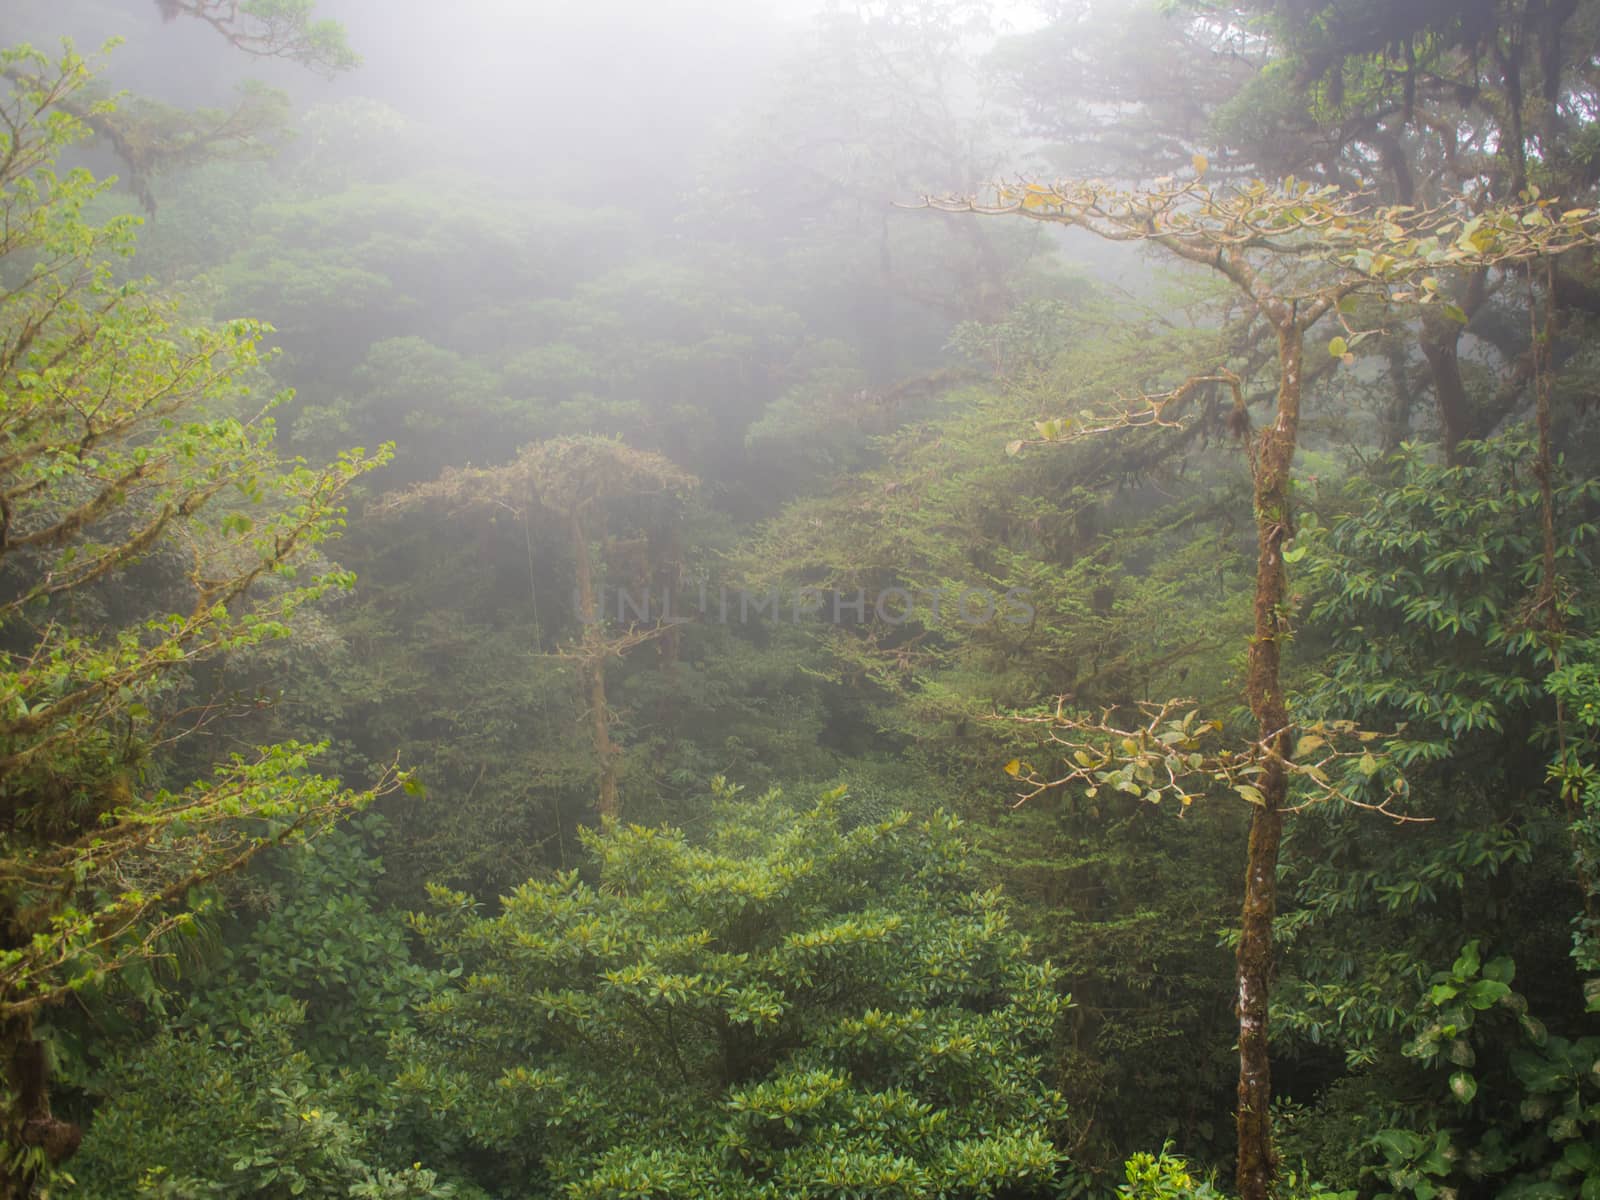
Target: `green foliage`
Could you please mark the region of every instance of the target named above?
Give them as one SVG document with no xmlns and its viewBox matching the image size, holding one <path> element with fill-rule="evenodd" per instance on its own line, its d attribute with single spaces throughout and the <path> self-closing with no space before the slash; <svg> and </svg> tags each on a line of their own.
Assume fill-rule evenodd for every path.
<svg viewBox="0 0 1600 1200">
<path fill-rule="evenodd" d="M 187 997 L 147 1042 L 129 1035 L 111 1060 L 90 1069 L 81 1084 L 101 1101 L 72 1170 L 82 1194 L 189 1197 L 366 1196 L 388 1199 L 467 1196 L 416 1163 L 418 1138 L 393 1112 L 392 1071 L 384 1061 L 390 1037 L 410 1029 L 410 1009 L 441 982 L 436 975 L 412 963 L 401 919 L 376 908 L 373 887 L 383 868 L 357 837 L 337 834 L 278 855 L 241 885 L 226 949 L 187 984 Z"/>
<path fill-rule="evenodd" d="M 162 14 L 169 20 L 181 15 L 201 20 L 223 36 L 233 47 L 256 56 L 289 59 L 329 74 L 356 66 L 361 61 L 348 42 L 343 27 L 335 21 L 316 17 L 316 0 L 242 0 L 236 3 L 219 0 L 162 0 Z"/>
<path fill-rule="evenodd" d="M 1564 1038 L 1551 1033 L 1529 1011 L 1527 999 L 1511 987 L 1517 969 L 1509 955 L 1482 962 L 1477 941 L 1469 942 L 1450 969 L 1433 974 L 1428 992 L 1405 1026 L 1412 1035 L 1403 1052 L 1426 1068 L 1426 1077 L 1451 1103 L 1418 1128 L 1387 1128 L 1372 1135 L 1371 1144 L 1383 1157 L 1376 1174 L 1392 1189 L 1381 1196 L 1409 1195 L 1430 1200 L 1447 1189 L 1488 1187 L 1507 1197 L 1588 1198 L 1600 1192 L 1600 1160 L 1593 1148 L 1600 1143 L 1600 1037 Z M 1514 1019 L 1517 1032 L 1506 1029 Z"/>
<path fill-rule="evenodd" d="M 1209 1179 L 1197 1179 L 1192 1173 L 1186 1160 L 1174 1154 L 1169 1143 L 1158 1156 L 1142 1152 L 1131 1156 L 1125 1164 L 1126 1182 L 1118 1186 L 1117 1194 L 1129 1200 L 1178 1200 L 1189 1197 L 1199 1200 L 1212 1200 L 1219 1195 Z"/>
<path fill-rule="evenodd" d="M 1592 188 L 1595 4 L 1502 6 L 1428 2 L 1064 4 L 980 61 L 993 14 L 966 0 L 895 0 L 831 12 L 770 71 L 766 48 L 677 57 L 752 76 L 709 153 L 659 137 L 660 112 L 628 114 L 654 144 L 581 157 L 582 122 L 554 145 L 528 107 L 481 114 L 382 62 L 306 113 L 269 171 L 249 159 L 284 132 L 284 97 L 261 89 L 206 113 L 76 91 L 24 136 L 0 272 L 0 434 L 21 446 L 0 551 L 13 597 L 81 578 L 81 587 L 8 610 L 9 753 L 36 755 L 8 777 L 7 888 L 28 929 L 0 951 L 83 1003 L 39 1023 L 67 1081 L 55 1111 L 86 1123 L 80 1194 L 463 1196 L 1098 1195 L 1215 1197 L 1234 1103 L 1231 947 L 1247 806 L 1207 801 L 1260 791 L 1234 764 L 1171 795 L 1161 768 L 1234 732 L 1254 553 L 1244 437 L 1277 383 L 1263 314 L 1181 271 L 1156 275 L 1134 253 L 891 205 L 981 183 L 1022 133 L 1034 160 L 1164 191 L 1162 221 L 1205 188 L 1261 173 L 1259 235 L 1271 238 L 1354 186 L 1384 205 L 1546 189 L 1514 228 L 1465 217 L 1432 242 L 1346 224 L 1345 264 L 1363 288 L 1433 260 L 1408 297 L 1425 319 L 1347 300 L 1311 344 L 1280 628 L 1304 767 L 1357 727 L 1351 797 L 1367 802 L 1403 766 L 1405 826 L 1333 801 L 1296 816 L 1284 864 L 1273 1032 L 1281 1197 L 1484 1195 L 1592 1199 L 1593 1012 L 1600 1007 L 1600 687 L 1593 624 L 1593 255 L 1579 246 L 1533 274 L 1465 269 L 1499 235 L 1540 237 Z M 586 661 L 572 583 L 587 553 L 597 589 L 814 588 L 848 602 L 902 586 L 920 594 L 915 618 L 606 628 Z M 212 858 L 325 826 L 400 748 L 429 794 L 386 796 L 385 868 L 353 840 L 279 858 L 228 886 L 177 894 Z M 350 51 L 306 0 L 162 0 L 247 50 L 340 70 Z M 337 448 L 393 440 L 410 507 L 365 510 L 341 550 L 364 584 L 308 554 L 370 464 Z M 46 161 L 92 130 L 107 138 L 161 212 L 133 258 L 128 203 Z M 1557 587 L 1543 590 L 1538 464 L 1517 423 L 1542 388 L 1554 402 Z M 1061 708 L 1125 730 L 1140 701 L 1183 696 L 1176 727 L 1090 749 L 1049 740 Z M 596 675 L 627 817 L 643 826 L 592 834 Z M 849 777 L 856 792 L 812 811 L 697 783 L 721 772 L 751 788 Z M 424 969 L 379 899 L 414 908 L 426 882 L 500 900 L 479 907 L 436 885 Z M 967 587 L 1026 595 L 1029 620 L 963 624 L 955 603 Z M 1124 396 L 1172 395 L 1169 427 L 1070 439 L 1119 422 Z M 197 606 L 196 587 L 249 575 L 304 518 L 304 537 L 239 595 Z M 633 81 L 551 97 L 583 117 L 621 113 Z M 0 64 L 31 104 L 62 66 L 21 51 Z M 78 419 L 99 395 L 127 431 L 77 451 Z M 240 759 L 217 764 L 213 738 L 167 739 L 227 711 Z M 1023 940 L 1073 968 L 1071 1008 L 1024 955 Z M 1239 373 L 1239 403 L 1216 382 L 1174 394 L 1200 365 Z M 143 923 L 101 946 L 94 931 L 158 896 Z M 1018 790 L 1069 774 L 1078 749 L 1093 786 Z M 1044 186 L 1016 198 L 1036 216 L 1063 200 Z M 51 706 L 98 686 L 75 725 Z M 177 513 L 148 547 L 137 537 L 169 504 Z M 611 516 L 572 537 L 571 507 Z M 272 320 L 205 323 L 203 306 Z"/>
<path fill-rule="evenodd" d="M 201 1200 L 208 1197 L 268 1200 L 302 1196 L 344 1196 L 386 1200 L 441 1200 L 464 1195 L 418 1164 L 395 1170 L 376 1164 L 358 1112 L 338 1107 L 355 1097 L 320 1080 L 307 1053 L 298 1048 L 307 1013 L 304 1006 L 280 1000 L 221 1030 L 206 1026 L 160 1034 L 136 1055 L 111 1067 L 111 1096 L 97 1112 L 91 1137 L 72 1168 L 79 1186 L 67 1194 L 159 1197 L 163 1200 Z"/>
<path fill-rule="evenodd" d="M 69 53 L 58 64 L 24 48 L 3 53 L 13 81 L 0 106 L 9 133 L 0 136 L 0 268 L 11 283 L 0 298 L 0 550 L 9 578 L 0 605 L 7 650 L 0 665 L 0 791 L 12 816 L 0 866 L 9 939 L 0 956 L 0 1015 L 24 1018 L 153 950 L 153 939 L 194 919 L 183 903 L 191 888 L 269 845 L 315 831 L 372 798 L 306 772 L 319 748 L 289 741 L 193 768 L 167 788 L 144 765 L 147 744 L 167 736 L 183 681 L 196 664 L 289 635 L 295 614 L 352 579 L 310 553 L 343 525 L 342 495 L 385 457 L 351 450 L 321 468 L 278 456 L 265 406 L 248 402 L 266 328 L 246 320 L 184 329 L 174 302 L 137 283 L 116 283 L 112 263 L 131 246 L 132 222 L 87 223 L 83 209 L 103 188 L 84 170 L 59 175 L 52 164 L 86 129 L 69 111 L 91 78 L 83 60 Z"/>
<path fill-rule="evenodd" d="M 1124 1165 L 1126 1181 L 1116 1187 L 1116 1194 L 1126 1200 L 1216 1200 L 1225 1194 L 1217 1189 L 1210 1175 L 1197 1176 L 1189 1161 L 1173 1152 L 1172 1144 L 1168 1142 L 1157 1156 L 1142 1151 L 1130 1157 Z M 1288 1171 L 1279 1181 L 1276 1195 L 1282 1200 L 1356 1200 L 1357 1191 L 1334 1191 L 1308 1178 L 1302 1172 Z"/>
<path fill-rule="evenodd" d="M 1562 717 L 1571 722 L 1568 744 L 1559 748 L 1549 770 L 1550 779 L 1557 785 L 1567 806 L 1575 876 L 1584 890 L 1582 910 L 1574 919 L 1573 955 L 1579 969 L 1589 974 L 1585 986 L 1588 1012 L 1600 1012 L 1600 876 L 1600 641 L 1593 639 L 1571 641 L 1562 648 L 1561 661 L 1545 682 L 1550 693 L 1563 707 Z"/>
<path fill-rule="evenodd" d="M 1348 512 L 1326 531 L 1307 529 L 1300 537 L 1315 546 L 1305 572 L 1314 597 L 1309 616 L 1312 624 L 1334 630 L 1333 653 L 1306 702 L 1318 710 L 1390 720 L 1407 728 L 1385 746 L 1403 768 L 1472 752 L 1479 734 L 1503 734 L 1538 702 L 1542 691 L 1536 677 L 1550 669 L 1552 652 L 1542 616 L 1532 612 L 1540 568 L 1539 493 L 1527 465 L 1533 449 L 1526 437 L 1514 436 L 1466 448 L 1470 460 L 1458 467 L 1431 465 L 1421 447 L 1409 447 L 1394 461 L 1395 476 L 1383 482 L 1354 482 Z M 1579 577 L 1591 570 L 1595 526 L 1583 517 L 1587 503 L 1600 496 L 1600 480 L 1567 474 L 1557 482 L 1558 568 Z M 1583 596 L 1562 595 L 1559 619 L 1570 632 L 1581 628 Z"/>
<path fill-rule="evenodd" d="M 1428 1199 L 1452 1189 L 1494 1188 L 1507 1194 L 1577 1196 L 1584 1185 L 1580 1147 L 1594 1138 L 1594 1038 L 1584 1036 L 1581 996 L 1560 927 L 1583 896 L 1588 849 L 1582 766 L 1589 748 L 1580 736 L 1592 580 L 1590 511 L 1596 481 L 1564 473 L 1554 480 L 1556 560 L 1565 582 L 1541 602 L 1540 500 L 1528 477 L 1529 441 L 1513 435 L 1465 448 L 1460 466 L 1440 466 L 1408 446 L 1380 480 L 1354 483 L 1327 525 L 1307 519 L 1300 534 L 1312 623 L 1301 649 L 1313 662 L 1302 702 L 1313 712 L 1338 710 L 1392 731 L 1384 746 L 1406 770 L 1411 812 L 1429 817 L 1425 824 L 1384 832 L 1334 809 L 1297 832 L 1288 857 L 1296 904 L 1280 922 L 1292 946 L 1274 1015 L 1307 1060 L 1332 1050 L 1363 1071 L 1336 1082 L 1287 1141 L 1331 1177 L 1376 1179 L 1393 1193 Z M 1514 948 L 1529 996 L 1510 986 L 1518 972 L 1509 954 L 1485 958 L 1482 947 Z M 1583 971 L 1586 921 L 1578 917 L 1578 966 Z M 1478 935 L 1457 955 L 1463 929 Z M 1542 910 L 1558 919 L 1532 922 L 1527 914 Z"/>
<path fill-rule="evenodd" d="M 1408 811 L 1430 820 L 1398 830 L 1383 829 L 1335 805 L 1317 815 L 1291 842 L 1289 869 L 1297 904 L 1281 924 L 1296 948 L 1280 996 L 1280 1021 L 1314 1044 L 1342 1047 L 1352 1063 L 1371 1062 L 1424 990 L 1432 966 L 1454 955 L 1462 929 L 1534 950 L 1518 927 L 1529 902 L 1562 906 L 1563 881 L 1572 877 L 1566 815 L 1544 777 L 1555 746 L 1556 708 L 1547 686 L 1555 661 L 1544 619 L 1533 612 L 1540 572 L 1538 490 L 1527 478 L 1528 441 L 1513 436 L 1468 448 L 1469 460 L 1456 468 L 1433 464 L 1415 446 L 1403 452 L 1385 481 L 1352 481 L 1348 497 L 1329 502 L 1343 510 L 1324 526 L 1307 518 L 1296 540 L 1309 554 L 1299 567 L 1309 598 L 1309 628 L 1299 648 L 1309 661 L 1300 703 L 1306 717 L 1339 713 L 1388 734 L 1379 744 L 1408 777 Z M 1600 486 L 1592 478 L 1559 479 L 1557 562 L 1574 582 L 1589 578 L 1594 528 L 1581 515 Z M 1587 626 L 1588 590 L 1573 587 L 1558 593 L 1562 622 L 1575 636 Z"/>
<path fill-rule="evenodd" d="M 1038 724 L 994 718 L 1000 712 L 1044 720 L 1061 696 L 1095 709 L 1162 695 L 1191 694 L 1230 719 L 1231 646 L 1248 624 L 1246 563 L 1238 533 L 1249 519 L 1240 463 L 1208 462 L 1207 440 L 1222 433 L 1220 397 L 1197 395 L 1185 430 L 1127 431 L 1095 446 L 1060 446 L 1007 459 L 1003 447 L 1044 413 L 1104 407 L 1107 395 L 1127 386 L 1163 386 L 1215 331 L 1173 334 L 1133 307 L 1118 307 L 1081 285 L 1070 301 L 1027 306 L 1003 321 L 962 326 L 955 341 L 963 354 L 1004 369 L 994 385 L 963 387 L 937 379 L 910 426 L 873 446 L 879 463 L 832 493 L 795 503 L 748 546 L 743 557 L 750 584 L 809 585 L 872 601 L 893 586 L 918 596 L 915 616 L 898 628 L 873 620 L 803 625 L 828 656 L 819 665 L 836 689 L 828 700 L 878 736 L 864 745 L 897 748 L 899 780 L 960 805 L 989 869 L 1019 902 L 1019 921 L 1049 954 L 1073 965 L 1075 1006 L 1052 1056 L 1051 1079 L 1071 1100 L 1075 1158 L 1095 1173 L 1118 1172 L 1130 1148 L 1171 1136 L 1197 1148 L 1222 1144 L 1228 1110 L 1226 1050 L 1195 1056 L 1194 1045 L 1218 1046 L 1231 963 L 1214 936 L 1236 905 L 1237 874 L 1222 848 L 1239 836 L 1238 814 L 1215 806 L 1168 804 L 1168 815 L 1115 789 L 1061 789 L 1009 812 L 1021 789 L 1001 768 L 1010 760 L 1051 762 L 1062 747 L 1044 745 Z M 1024 591 L 1034 619 L 967 624 L 959 618 L 959 598 L 967 588 Z M 1145 1096 L 1184 1093 L 1180 1106 L 1151 1106 Z"/>
<path fill-rule="evenodd" d="M 1057 1156 L 1048 1137 L 1059 1101 L 1037 1078 L 1037 1057 L 1064 1006 L 1051 967 L 1032 964 L 997 892 L 975 890 L 965 839 L 949 816 L 850 822 L 841 789 L 798 813 L 773 793 L 746 801 L 721 784 L 715 823 L 700 844 L 676 831 L 629 826 L 586 837 L 597 860 L 594 884 L 571 872 L 517 888 L 494 916 L 480 916 L 466 896 L 435 889 L 435 910 L 415 923 L 434 951 L 462 968 L 459 984 L 422 1006 L 418 1035 L 404 1040 L 402 1082 L 434 1120 L 449 1123 L 503 1165 L 484 1185 L 507 1194 L 540 1194 L 540 1176 L 564 1196 L 987 1196 L 1049 1179 Z"/>
<path fill-rule="evenodd" d="M 252 923 L 242 916 L 238 922 L 249 931 L 232 937 L 221 963 L 196 984 L 196 992 L 176 1023 L 180 1028 L 202 1025 L 220 1029 L 240 1027 L 251 1013 L 278 1006 L 287 998 L 304 1007 L 309 1016 L 296 1042 L 324 1070 L 349 1069 L 381 1061 L 390 1035 L 407 1026 L 410 1007 L 427 995 L 433 976 L 411 960 L 403 925 L 375 909 L 374 893 L 382 866 L 359 838 L 335 834 L 281 856 L 271 872 L 257 872 L 241 901 L 261 914 Z"/>
</svg>

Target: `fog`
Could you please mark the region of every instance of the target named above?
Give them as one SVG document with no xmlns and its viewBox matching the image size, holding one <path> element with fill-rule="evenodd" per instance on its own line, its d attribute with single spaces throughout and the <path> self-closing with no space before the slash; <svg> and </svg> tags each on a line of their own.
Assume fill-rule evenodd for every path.
<svg viewBox="0 0 1600 1200">
<path fill-rule="evenodd" d="M 289 91 L 300 106 L 357 96 L 379 99 L 419 122 L 451 131 L 451 145 L 475 159 L 492 155 L 499 168 L 511 174 L 583 170 L 616 171 L 601 164 L 625 158 L 637 173 L 657 177 L 703 149 L 723 119 L 753 98 L 758 82 L 771 76 L 784 43 L 805 19 L 737 4 L 440 4 L 419 0 L 348 0 L 322 5 L 320 11 L 344 24 L 364 63 L 358 71 L 323 80 L 295 65 L 223 55 L 217 34 L 194 21 L 164 21 L 157 5 L 134 0 L 122 5 L 61 5 L 48 0 L 21 0 L 10 20 L 19 33 L 68 31 L 86 51 L 115 35 L 126 42 L 113 58 L 112 77 L 143 94 L 185 106 L 227 104 L 242 78 L 258 78 Z"/>
<path fill-rule="evenodd" d="M 226 114 L 256 80 L 288 97 L 285 117 L 210 154 L 256 161 L 285 183 L 309 171 L 337 171 L 346 183 L 425 179 L 430 187 L 466 189 L 513 220 L 529 221 L 541 204 L 557 211 L 628 214 L 629 236 L 682 258 L 697 241 L 768 261 L 839 252 L 841 237 L 862 248 L 843 269 L 864 278 L 847 303 L 847 324 L 883 330 L 863 347 L 868 374 L 888 383 L 906 345 L 935 346 L 948 322 L 997 302 L 990 236 L 946 238 L 926 215 L 905 212 L 925 194 L 967 191 L 1030 162 L 1030 141 L 999 118 L 995 78 L 977 68 L 998 41 L 1041 20 L 1024 6 L 941 5 L 863 9 L 726 3 L 636 4 L 389 3 L 331 0 L 317 11 L 340 24 L 362 62 L 348 71 L 237 52 L 206 23 L 139 0 L 116 4 L 21 0 L 7 11 L 9 35 L 46 43 L 64 34 L 84 49 L 119 39 L 105 60 L 103 81 L 138 100 Z M 129 141 L 156 146 L 139 168 L 100 149 L 87 160 L 98 170 L 124 175 L 151 226 L 146 249 L 177 241 L 180 220 L 208 220 L 203 203 L 180 219 L 176 210 L 193 199 L 178 163 L 192 154 L 170 136 L 139 133 Z M 1081 249 L 1116 277 L 1126 257 L 1084 239 Z M 929 262 L 933 243 L 958 259 L 947 267 Z M 1138 269 L 1122 280 L 1142 287 L 1148 273 Z"/>
</svg>

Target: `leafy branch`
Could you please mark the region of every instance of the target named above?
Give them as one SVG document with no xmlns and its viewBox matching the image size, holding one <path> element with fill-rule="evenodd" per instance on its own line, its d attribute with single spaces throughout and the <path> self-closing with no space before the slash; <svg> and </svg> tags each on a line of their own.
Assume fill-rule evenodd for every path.
<svg viewBox="0 0 1600 1200">
<path fill-rule="evenodd" d="M 1431 821 L 1391 808 L 1409 794 L 1404 777 L 1391 769 L 1383 780 L 1385 795 L 1376 803 L 1359 795 L 1383 774 L 1388 759 L 1370 748 L 1382 735 L 1346 721 L 1317 721 L 1301 728 L 1290 755 L 1282 754 L 1283 730 L 1232 749 L 1212 744 L 1223 729 L 1222 721 L 1203 719 L 1191 699 L 1138 703 L 1138 721 L 1116 718 L 1117 709 L 1107 708 L 1097 716 L 1068 716 L 1063 698 L 1051 713 L 996 716 L 991 719 L 1044 727 L 1044 742 L 1065 750 L 1064 773 L 1045 772 L 1018 758 L 1006 764 L 1005 771 L 1022 786 L 1013 809 L 1049 792 L 1077 785 L 1092 799 L 1105 788 L 1156 804 L 1173 797 L 1186 810 L 1205 789 L 1219 785 L 1257 806 L 1265 801 L 1257 781 L 1276 765 L 1297 788 L 1297 798 L 1280 810 L 1289 814 L 1335 800 L 1381 814 L 1399 823 Z"/>
</svg>

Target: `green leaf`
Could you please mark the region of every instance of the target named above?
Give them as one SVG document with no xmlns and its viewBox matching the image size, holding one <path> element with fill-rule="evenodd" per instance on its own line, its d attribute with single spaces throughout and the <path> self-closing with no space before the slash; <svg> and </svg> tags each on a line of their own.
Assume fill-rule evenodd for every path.
<svg viewBox="0 0 1600 1200">
<path fill-rule="evenodd" d="M 1373 1136 L 1374 1143 L 1384 1151 L 1386 1158 L 1395 1163 L 1408 1161 L 1418 1156 L 1423 1151 L 1424 1144 L 1419 1136 L 1409 1130 L 1395 1129 L 1386 1129 Z"/>
<path fill-rule="evenodd" d="M 1499 956 L 1484 965 L 1482 969 L 1482 977 L 1509 985 L 1514 978 L 1516 969 L 1514 960 L 1508 956 Z"/>
<path fill-rule="evenodd" d="M 1474 1009 L 1481 1010 L 1487 1009 L 1509 994 L 1511 990 L 1508 985 L 1492 979 L 1482 979 L 1471 984 L 1464 992 L 1464 998 Z"/>
<path fill-rule="evenodd" d="M 1567 1084 L 1567 1075 L 1562 1066 L 1539 1054 L 1526 1051 L 1515 1051 L 1511 1056 L 1511 1065 L 1518 1078 L 1530 1092 L 1544 1094 L 1563 1090 Z"/>
<path fill-rule="evenodd" d="M 1449 1080 L 1449 1087 L 1456 1100 L 1463 1105 L 1470 1103 L 1476 1095 L 1478 1088 L 1477 1081 L 1471 1073 L 1463 1070 L 1452 1073 Z"/>
</svg>

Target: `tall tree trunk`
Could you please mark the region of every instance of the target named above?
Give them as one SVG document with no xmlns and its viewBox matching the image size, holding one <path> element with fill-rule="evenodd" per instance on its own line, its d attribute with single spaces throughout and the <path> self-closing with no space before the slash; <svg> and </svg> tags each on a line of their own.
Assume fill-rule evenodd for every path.
<svg viewBox="0 0 1600 1200">
<path fill-rule="evenodd" d="M 597 605 L 588 535 L 583 523 L 580 507 L 575 505 L 569 511 L 570 532 L 575 559 L 580 617 L 584 623 L 581 644 L 581 671 L 589 705 L 592 743 L 599 771 L 599 783 L 596 810 L 602 821 L 615 820 L 619 814 L 616 762 L 616 748 L 609 734 L 610 716 L 606 697 L 604 673 L 607 652 L 603 627 L 603 614 Z"/>
<path fill-rule="evenodd" d="M 1379 453 L 1384 460 L 1398 451 L 1402 443 L 1409 440 L 1411 429 L 1411 381 L 1407 361 L 1406 346 L 1399 338 L 1386 338 L 1384 346 L 1392 394 L 1381 415 L 1379 433 L 1380 440 Z"/>
<path fill-rule="evenodd" d="M 1247 661 L 1246 696 L 1263 743 L 1276 752 L 1265 759 L 1265 773 L 1256 781 L 1263 800 L 1252 815 L 1237 961 L 1239 1056 L 1236 1186 L 1241 1200 L 1268 1200 L 1277 1170 L 1270 1125 L 1271 1078 L 1268 1014 L 1274 959 L 1272 923 L 1275 915 L 1277 872 L 1288 778 L 1284 764 L 1293 748 L 1281 676 L 1281 644 L 1286 586 L 1283 545 L 1291 533 L 1290 494 L 1291 470 L 1296 447 L 1303 380 L 1304 332 L 1292 311 L 1278 320 L 1280 382 L 1275 420 L 1260 433 L 1252 463 L 1259 552 L 1254 595 L 1254 630 Z"/>
<path fill-rule="evenodd" d="M 677 524 L 673 521 L 663 535 L 664 544 L 656 552 L 656 538 L 650 539 L 655 560 L 663 564 L 655 573 L 661 582 L 662 602 L 661 619 L 665 627 L 658 641 L 658 666 L 669 682 L 662 690 L 656 709 L 656 723 L 665 732 L 658 758 L 658 763 L 676 749 L 680 727 L 674 716 L 682 709 L 676 698 L 676 678 L 681 649 L 681 615 L 678 611 L 678 585 L 682 556 Z"/>
<path fill-rule="evenodd" d="M 1435 394 L 1447 462 L 1453 466 L 1461 465 L 1459 443 L 1473 436 L 1473 422 L 1469 399 L 1459 365 L 1459 338 L 1466 326 L 1434 307 L 1424 311 L 1419 345 L 1428 364 Z M 1488 298 L 1488 272 L 1480 268 L 1472 272 L 1459 296 L 1459 307 L 1469 321 L 1481 309 Z"/>
<path fill-rule="evenodd" d="M 0 1020 L 0 1057 L 3 1061 L 5 1090 L 0 1117 L 0 1200 L 30 1200 L 44 1165 L 57 1166 L 77 1152 L 82 1133 L 76 1125 L 56 1119 L 51 1112 L 48 1084 L 48 1064 L 44 1046 L 33 1037 L 32 1018 L 24 1016 Z"/>
<path fill-rule="evenodd" d="M 1461 465 L 1459 445 L 1468 435 L 1468 399 L 1459 364 L 1458 347 L 1461 326 L 1445 317 L 1430 315 L 1425 317 L 1419 345 L 1428 363 L 1433 384 L 1447 462 L 1453 466 Z"/>
</svg>

